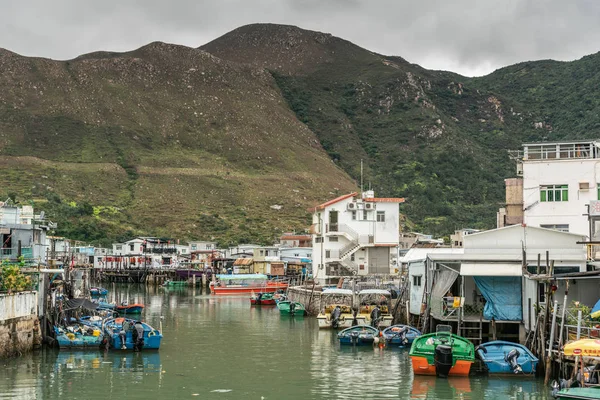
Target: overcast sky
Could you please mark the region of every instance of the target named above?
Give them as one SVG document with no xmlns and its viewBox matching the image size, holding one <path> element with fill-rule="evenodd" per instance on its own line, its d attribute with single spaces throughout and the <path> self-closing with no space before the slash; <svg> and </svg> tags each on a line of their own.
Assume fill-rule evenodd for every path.
<svg viewBox="0 0 600 400">
<path fill-rule="evenodd" d="M 47 57 L 55 59 L 71 59 L 83 53 L 101 50 L 127 51 L 156 40 L 197 47 L 241 25 L 260 22 L 291 24 L 307 29 L 329 32 L 373 51 L 388 55 L 397 55 L 430 69 L 444 69 L 470 76 L 487 74 L 497 68 L 522 61 L 543 59 L 572 60 L 600 50 L 600 0 L 293 0 L 34 0 L 24 1 L 0 0 L 0 46 L 23 55 Z"/>
</svg>

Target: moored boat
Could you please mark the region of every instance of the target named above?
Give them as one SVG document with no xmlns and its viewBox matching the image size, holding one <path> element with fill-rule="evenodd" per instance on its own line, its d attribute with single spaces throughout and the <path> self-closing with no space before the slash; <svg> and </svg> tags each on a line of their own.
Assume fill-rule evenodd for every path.
<svg viewBox="0 0 600 400">
<path fill-rule="evenodd" d="M 383 330 L 382 334 L 388 344 L 401 347 L 410 347 L 414 340 L 418 337 L 422 335 L 422 333 L 414 327 L 407 325 L 397 324 L 399 325 L 393 325 Z"/>
<path fill-rule="evenodd" d="M 210 287 L 211 293 L 217 295 L 249 294 L 253 292 L 274 293 L 278 291 L 287 289 L 288 285 L 287 281 L 277 280 L 270 280 L 265 274 L 222 274 L 216 275 L 217 279 L 217 282 L 211 282 Z"/>
<path fill-rule="evenodd" d="M 99 327 L 95 327 L 82 324 L 75 324 L 64 327 L 54 327 L 55 337 L 60 349 L 99 349 L 102 344 L 104 337 Z"/>
<path fill-rule="evenodd" d="M 319 328 L 347 328 L 352 326 L 353 316 L 352 309 L 351 307 L 353 294 L 352 290 L 333 288 L 331 289 L 324 289 L 322 294 L 325 298 L 326 304 L 325 308 L 318 314 L 317 319 Z"/>
<path fill-rule="evenodd" d="M 262 293 L 258 292 L 260 293 L 254 294 L 254 292 L 250 298 L 250 301 L 251 305 L 276 305 L 276 300 L 273 293 Z"/>
<path fill-rule="evenodd" d="M 111 318 L 104 321 L 103 326 L 104 332 L 109 342 L 110 346 L 116 349 L 132 349 L 138 351 L 144 349 L 159 349 L 163 337 L 162 333 L 151 326 L 140 321 L 120 317 L 118 318 Z M 138 329 L 143 332 L 142 338 L 138 335 Z"/>
<path fill-rule="evenodd" d="M 411 360 L 414 373 L 420 375 L 436 375 L 442 377 L 446 377 L 450 375 L 467 376 L 474 361 L 475 353 L 473 343 L 466 339 L 457 335 L 451 334 L 451 327 L 447 325 L 438 325 L 437 332 L 420 336 L 414 340 L 409 353 Z"/>
<path fill-rule="evenodd" d="M 595 400 L 600 399 L 600 388 L 596 387 L 573 387 L 563 389 L 553 392 L 553 396 L 558 399 L 565 400 Z"/>
<path fill-rule="evenodd" d="M 163 284 L 163 286 L 169 287 L 174 286 L 181 286 L 188 285 L 188 281 L 182 281 L 166 280 Z"/>
<path fill-rule="evenodd" d="M 377 340 L 379 340 L 380 331 L 376 328 L 369 325 L 357 325 L 345 329 L 338 333 L 338 337 L 340 344 L 347 345 L 371 345 Z"/>
<path fill-rule="evenodd" d="M 493 341 L 477 346 L 476 351 L 477 356 L 484 362 L 489 373 L 494 374 L 519 374 L 517 373 L 531 374 L 535 373 L 539 359 L 533 355 L 530 350 L 520 344 L 503 341 Z"/>
<path fill-rule="evenodd" d="M 282 301 L 277 304 L 277 306 L 280 312 L 280 315 L 296 317 L 303 317 L 305 313 L 305 308 L 303 304 L 299 302 L 295 302 L 286 300 L 287 301 Z"/>
<path fill-rule="evenodd" d="M 108 290 L 104 288 L 100 287 L 91 287 L 90 290 L 90 295 L 96 297 L 102 296 L 106 296 L 108 294 Z"/>
<path fill-rule="evenodd" d="M 357 317 L 356 317 L 358 324 L 367 324 L 379 328 L 383 328 L 391 326 L 393 321 L 393 317 L 390 312 L 391 294 L 389 291 L 381 289 L 366 289 L 361 291 L 357 294 L 361 305 Z"/>
<path fill-rule="evenodd" d="M 142 312 L 144 307 L 144 305 L 140 303 L 130 304 L 126 303 L 122 303 L 121 305 L 116 306 L 116 311 L 123 314 L 138 314 Z"/>
</svg>

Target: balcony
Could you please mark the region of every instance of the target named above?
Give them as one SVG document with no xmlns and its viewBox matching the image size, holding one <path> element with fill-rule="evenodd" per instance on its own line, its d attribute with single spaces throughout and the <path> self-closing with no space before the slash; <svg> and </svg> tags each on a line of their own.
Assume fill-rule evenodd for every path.
<svg viewBox="0 0 600 400">
<path fill-rule="evenodd" d="M 508 151 L 511 157 L 519 161 L 555 160 L 578 159 L 593 159 L 600 158 L 600 150 L 596 141 L 584 141 L 576 142 L 550 143 L 545 143 L 523 144 L 523 150 L 513 151 Z"/>
</svg>

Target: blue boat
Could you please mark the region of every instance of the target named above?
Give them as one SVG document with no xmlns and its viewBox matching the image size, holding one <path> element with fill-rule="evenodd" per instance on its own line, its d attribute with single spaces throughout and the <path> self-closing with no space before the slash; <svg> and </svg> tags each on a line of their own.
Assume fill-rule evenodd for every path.
<svg viewBox="0 0 600 400">
<path fill-rule="evenodd" d="M 115 349 L 141 350 L 142 349 L 159 349 L 161 342 L 163 336 L 161 332 L 149 325 L 132 319 L 124 318 L 110 318 L 104 321 L 103 326 L 105 335 L 108 339 L 110 346 Z M 135 327 L 136 322 L 142 323 L 143 331 L 143 342 L 139 343 L 136 337 L 137 335 Z"/>
<path fill-rule="evenodd" d="M 73 349 L 77 348 L 82 349 L 99 349 L 102 345 L 104 336 L 101 332 L 100 328 L 81 324 L 73 324 L 75 325 L 70 325 L 65 328 L 54 326 L 55 337 L 61 350 L 68 349 Z"/>
<path fill-rule="evenodd" d="M 352 327 L 345 329 L 338 333 L 338 339 L 340 340 L 340 344 L 347 345 L 372 345 L 374 342 L 379 341 L 380 330 L 369 325 L 357 325 Z"/>
<path fill-rule="evenodd" d="M 484 362 L 489 373 L 494 374 L 534 374 L 539 360 L 524 346 L 517 343 L 502 341 L 493 341 L 477 346 L 476 351 L 477 356 Z"/>
<path fill-rule="evenodd" d="M 410 347 L 414 339 L 422 335 L 422 333 L 414 327 L 407 325 L 397 324 L 399 325 L 393 325 L 383 330 L 383 336 L 388 344 L 401 347 Z"/>
<path fill-rule="evenodd" d="M 106 296 L 108 294 L 108 290 L 104 288 L 100 287 L 93 287 L 91 288 L 90 289 L 90 295 L 94 297 Z"/>
</svg>

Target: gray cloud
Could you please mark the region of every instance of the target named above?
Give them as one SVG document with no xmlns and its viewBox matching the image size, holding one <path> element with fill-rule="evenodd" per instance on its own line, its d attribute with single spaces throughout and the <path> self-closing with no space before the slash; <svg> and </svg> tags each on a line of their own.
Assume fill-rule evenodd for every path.
<svg viewBox="0 0 600 400">
<path fill-rule="evenodd" d="M 371 50 L 388 55 L 397 55 L 428 68 L 449 70 L 468 75 L 479 75 L 516 62 L 540 59 L 572 60 L 600 50 L 600 2 L 593 0 L 512 0 L 496 1 L 474 0 L 425 0 L 417 1 L 395 0 L 203 0 L 145 0 L 97 1 L 67 0 L 15 2 L 6 0 L 0 2 L 0 46 L 24 55 L 66 59 L 97 50 L 127 51 L 156 40 L 197 47 L 241 25 L 258 22 L 293 24 L 308 29 L 329 32 Z"/>
</svg>

